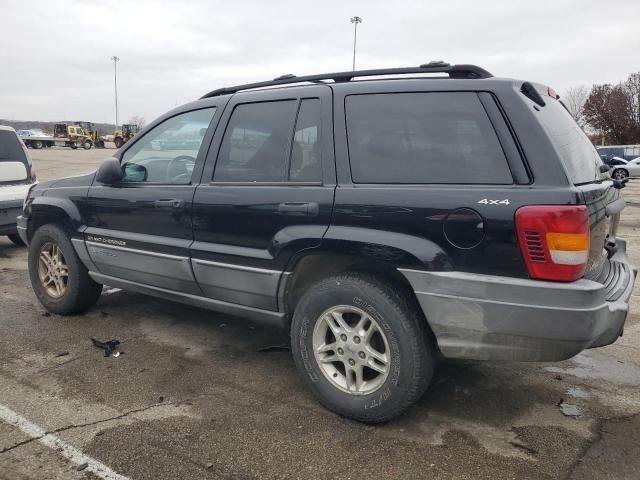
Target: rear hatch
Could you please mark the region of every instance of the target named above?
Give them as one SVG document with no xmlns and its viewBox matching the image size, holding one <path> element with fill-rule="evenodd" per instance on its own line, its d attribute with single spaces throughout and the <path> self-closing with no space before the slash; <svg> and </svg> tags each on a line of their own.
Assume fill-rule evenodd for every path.
<svg viewBox="0 0 640 480">
<path fill-rule="evenodd" d="M 601 172 L 602 161 L 597 151 L 587 136 L 574 120 L 560 100 L 553 91 L 544 91 L 543 98 L 546 104 L 540 111 L 539 118 L 555 148 L 563 165 L 569 180 L 573 185 L 580 202 L 587 206 L 589 216 L 590 230 L 588 262 L 584 277 L 606 283 L 610 282 L 617 283 L 618 277 L 611 269 L 618 267 L 607 260 L 615 253 L 615 233 L 621 212 L 625 205 L 619 189 L 615 188 L 608 172 Z"/>
</svg>

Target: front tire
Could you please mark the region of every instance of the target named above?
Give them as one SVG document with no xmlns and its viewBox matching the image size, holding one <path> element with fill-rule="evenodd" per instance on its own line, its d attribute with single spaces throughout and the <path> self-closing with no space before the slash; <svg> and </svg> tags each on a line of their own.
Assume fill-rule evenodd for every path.
<svg viewBox="0 0 640 480">
<path fill-rule="evenodd" d="M 115 147 L 119 149 L 120 148 L 124 145 L 125 142 L 124 141 L 121 137 L 116 137 L 114 140 Z"/>
<path fill-rule="evenodd" d="M 32 147 L 35 149 L 42 149 L 43 147 L 43 142 L 38 140 L 32 142 Z"/>
<path fill-rule="evenodd" d="M 418 306 L 404 293 L 380 281 L 374 276 L 357 273 L 347 273 L 323 280 L 309 289 L 300 300 L 294 314 L 291 331 L 293 356 L 297 367 L 309 389 L 325 407 L 345 417 L 368 423 L 381 423 L 397 417 L 422 396 L 432 378 L 435 361 L 435 348 L 427 336 L 424 320 L 417 310 Z"/>
<path fill-rule="evenodd" d="M 88 141 L 87 141 L 82 144 L 82 145 L 85 150 L 87 150 L 91 149 L 92 145 L 92 143 Z"/>
<path fill-rule="evenodd" d="M 68 315 L 82 312 L 93 306 L 97 302 L 102 290 L 102 286 L 91 279 L 86 268 L 81 262 L 64 230 L 56 224 L 46 224 L 37 230 L 30 242 L 28 260 L 29 273 L 33 289 L 39 301 L 50 312 L 63 315 Z"/>
</svg>

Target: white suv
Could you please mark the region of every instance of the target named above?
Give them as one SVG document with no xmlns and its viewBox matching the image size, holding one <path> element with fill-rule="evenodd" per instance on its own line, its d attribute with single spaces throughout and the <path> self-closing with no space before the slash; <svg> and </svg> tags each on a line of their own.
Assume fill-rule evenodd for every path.
<svg viewBox="0 0 640 480">
<path fill-rule="evenodd" d="M 5 126 L 0 126 L 0 235 L 7 235 L 15 245 L 24 245 L 17 232 L 16 218 L 22 211 L 23 202 L 29 189 L 36 181 L 35 171 L 29 153 L 13 128 Z"/>
</svg>

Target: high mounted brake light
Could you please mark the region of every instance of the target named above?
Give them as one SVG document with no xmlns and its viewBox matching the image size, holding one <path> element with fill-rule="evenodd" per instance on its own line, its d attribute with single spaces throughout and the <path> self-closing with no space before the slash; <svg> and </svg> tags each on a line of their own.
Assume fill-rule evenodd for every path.
<svg viewBox="0 0 640 480">
<path fill-rule="evenodd" d="M 564 281 L 575 281 L 584 274 L 587 264 L 589 253 L 589 217 L 587 208 L 583 205 L 537 205 L 520 207 L 515 214 L 515 221 L 519 244 L 530 278 L 549 280 Z"/>
</svg>

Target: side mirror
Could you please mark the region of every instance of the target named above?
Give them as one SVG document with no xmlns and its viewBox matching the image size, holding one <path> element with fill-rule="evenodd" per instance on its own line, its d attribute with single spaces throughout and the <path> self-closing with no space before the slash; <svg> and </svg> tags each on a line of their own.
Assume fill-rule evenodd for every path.
<svg viewBox="0 0 640 480">
<path fill-rule="evenodd" d="M 123 176 L 122 181 L 127 182 L 146 182 L 148 173 L 146 167 L 138 164 L 130 163 L 126 163 L 122 166 Z"/>
<path fill-rule="evenodd" d="M 123 176 L 123 171 L 120 164 L 119 160 L 115 158 L 108 158 L 102 162 L 97 171 L 96 178 L 97 181 L 104 184 L 112 184 L 122 180 Z"/>
</svg>

